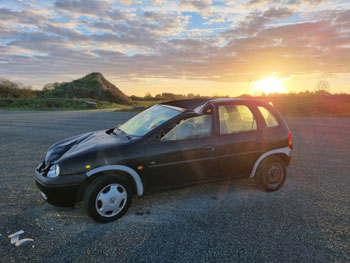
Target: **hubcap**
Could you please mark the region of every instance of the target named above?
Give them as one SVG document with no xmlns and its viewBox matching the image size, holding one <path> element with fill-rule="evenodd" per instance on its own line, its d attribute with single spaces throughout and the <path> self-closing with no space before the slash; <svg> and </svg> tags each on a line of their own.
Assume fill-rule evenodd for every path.
<svg viewBox="0 0 350 263">
<path fill-rule="evenodd" d="M 279 186 L 278 185 L 281 181 L 283 177 L 283 171 L 282 167 L 278 164 L 277 163 L 273 163 L 267 170 L 265 176 L 267 186 L 268 185 L 271 187 Z"/>
<path fill-rule="evenodd" d="M 95 206 L 97 211 L 101 216 L 106 217 L 112 217 L 118 214 L 124 207 L 126 203 L 127 199 L 127 192 L 123 185 L 117 184 L 110 184 L 102 188 L 98 194 L 95 202 Z"/>
</svg>

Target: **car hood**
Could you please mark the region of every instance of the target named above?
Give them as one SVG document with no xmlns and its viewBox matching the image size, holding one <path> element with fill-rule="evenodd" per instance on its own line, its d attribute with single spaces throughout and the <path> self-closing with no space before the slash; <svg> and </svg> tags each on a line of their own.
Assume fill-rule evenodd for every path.
<svg viewBox="0 0 350 263">
<path fill-rule="evenodd" d="M 94 132 L 87 133 L 69 138 L 63 140 L 58 142 L 51 146 L 46 155 L 45 160 L 45 167 L 61 159 L 66 159 L 75 155 L 96 151 L 103 149 L 112 145 L 114 146 L 117 144 L 122 144 L 127 142 L 129 139 L 122 135 L 118 135 L 114 133 L 108 133 L 105 131 L 98 131 Z"/>
</svg>

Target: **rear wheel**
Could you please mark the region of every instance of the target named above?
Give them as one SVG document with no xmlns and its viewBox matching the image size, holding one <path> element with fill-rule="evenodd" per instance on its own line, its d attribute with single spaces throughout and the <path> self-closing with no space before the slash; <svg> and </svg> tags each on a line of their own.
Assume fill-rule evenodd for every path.
<svg viewBox="0 0 350 263">
<path fill-rule="evenodd" d="M 256 179 L 259 185 L 265 189 L 263 190 L 270 191 L 275 191 L 281 188 L 285 181 L 286 177 L 286 166 L 283 160 L 277 156 L 271 156 L 263 160 L 259 166 L 258 171 L 257 169 Z"/>
<path fill-rule="evenodd" d="M 132 188 L 129 182 L 125 178 L 118 176 L 101 176 L 96 179 L 89 185 L 84 194 L 83 201 L 83 205 L 84 209 L 89 216 L 93 219 L 98 222 L 110 222 L 115 220 L 121 217 L 128 209 L 131 203 L 132 195 Z"/>
</svg>

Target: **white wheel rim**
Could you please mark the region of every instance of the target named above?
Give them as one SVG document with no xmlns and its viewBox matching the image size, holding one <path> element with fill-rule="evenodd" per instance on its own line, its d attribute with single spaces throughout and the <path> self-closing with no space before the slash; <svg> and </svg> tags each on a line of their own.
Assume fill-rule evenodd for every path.
<svg viewBox="0 0 350 263">
<path fill-rule="evenodd" d="M 95 204 L 96 210 L 101 216 L 106 217 L 112 217 L 120 213 L 124 207 L 126 203 L 127 199 L 127 192 L 124 186 L 123 186 L 119 184 L 110 184 L 101 189 L 96 198 Z"/>
<path fill-rule="evenodd" d="M 265 179 L 268 186 L 273 187 L 277 187 L 281 182 L 283 178 L 283 168 L 277 163 L 273 163 L 267 170 L 265 174 Z"/>
</svg>

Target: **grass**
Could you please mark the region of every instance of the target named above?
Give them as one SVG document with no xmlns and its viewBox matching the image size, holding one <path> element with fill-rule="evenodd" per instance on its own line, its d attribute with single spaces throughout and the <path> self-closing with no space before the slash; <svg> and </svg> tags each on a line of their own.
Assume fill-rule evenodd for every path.
<svg viewBox="0 0 350 263">
<path fill-rule="evenodd" d="M 58 98 L 0 98 L 0 109 L 15 110 L 94 110 L 86 104 L 86 101 L 93 101 L 97 103 L 97 109 L 110 109 L 122 110 L 131 109 L 132 106 L 123 105 L 112 103 L 99 101 L 95 101 L 90 99 L 80 99 Z"/>
<path fill-rule="evenodd" d="M 307 95 L 293 94 L 272 94 L 268 96 L 254 97 L 257 99 L 265 100 L 272 103 L 284 116 L 295 117 L 350 117 L 350 95 L 345 94 L 333 95 L 329 94 L 323 95 L 311 94 Z M 130 105 L 124 105 L 102 101 L 87 99 L 57 98 L 0 98 L 0 109 L 13 110 L 96 110 L 119 111 L 140 111 L 162 101 L 159 100 L 145 100 L 135 101 Z M 93 101 L 97 103 L 97 108 L 90 108 L 86 103 L 86 101 Z"/>
<path fill-rule="evenodd" d="M 159 102 L 159 100 L 155 101 L 139 101 L 135 102 L 131 105 L 125 105 L 103 101 L 87 99 L 60 98 L 59 98 L 0 98 L 0 109 L 5 110 L 70 110 L 97 110 L 120 111 L 140 111 Z M 97 106 L 95 109 L 90 107 L 85 103 L 88 101 L 96 102 Z"/>
<path fill-rule="evenodd" d="M 284 116 L 297 117 L 350 117 L 350 95 L 346 94 L 311 94 L 307 95 L 293 94 L 278 94 L 268 96 L 258 97 L 258 99 L 262 99 L 272 103 Z"/>
</svg>

